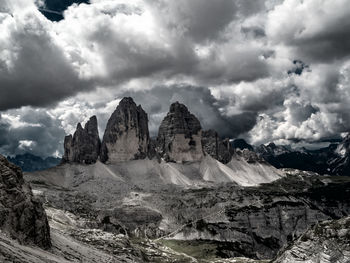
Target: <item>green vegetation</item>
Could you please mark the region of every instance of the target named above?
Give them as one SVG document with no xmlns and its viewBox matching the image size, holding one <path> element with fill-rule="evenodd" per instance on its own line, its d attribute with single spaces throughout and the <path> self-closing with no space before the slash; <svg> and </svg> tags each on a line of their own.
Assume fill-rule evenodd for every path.
<svg viewBox="0 0 350 263">
<path fill-rule="evenodd" d="M 224 258 L 220 257 L 223 249 L 229 249 L 229 244 L 224 242 L 219 242 L 207 240 L 168 240 L 163 239 L 156 242 L 162 245 L 170 248 L 175 251 L 179 253 L 185 254 L 196 259 L 200 263 L 210 263 L 208 262 L 217 263 L 228 263 L 232 262 L 239 263 L 266 263 L 270 260 L 256 260 L 241 258 Z"/>
</svg>

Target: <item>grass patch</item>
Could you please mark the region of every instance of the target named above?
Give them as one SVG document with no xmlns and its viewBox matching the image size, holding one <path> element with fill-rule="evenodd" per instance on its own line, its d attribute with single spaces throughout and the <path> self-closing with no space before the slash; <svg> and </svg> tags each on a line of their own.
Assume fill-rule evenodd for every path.
<svg viewBox="0 0 350 263">
<path fill-rule="evenodd" d="M 187 255 L 191 256 L 199 260 L 203 260 L 199 262 L 208 262 L 217 258 L 216 254 L 217 252 L 217 246 L 214 242 L 198 240 L 192 240 L 188 241 L 184 240 L 185 241 L 179 240 L 159 240 L 158 242 L 161 244 L 170 248 L 177 252 L 186 254 Z"/>
</svg>

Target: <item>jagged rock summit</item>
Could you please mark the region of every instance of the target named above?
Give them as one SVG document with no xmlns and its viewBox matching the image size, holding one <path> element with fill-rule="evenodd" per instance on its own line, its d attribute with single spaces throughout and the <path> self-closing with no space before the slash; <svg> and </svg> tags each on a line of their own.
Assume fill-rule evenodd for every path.
<svg viewBox="0 0 350 263">
<path fill-rule="evenodd" d="M 202 128 L 198 119 L 192 114 L 188 110 L 186 106 L 178 102 L 176 102 L 171 105 L 168 113 L 161 123 L 158 134 L 157 142 L 161 156 L 167 161 L 181 162 L 198 161 L 202 159 L 204 155 L 202 147 L 201 138 Z"/>
<path fill-rule="evenodd" d="M 6 233 L 12 238 L 17 239 L 20 243 L 27 244 L 34 244 L 44 248 L 48 248 L 51 246 L 50 235 L 50 231 L 46 215 L 41 203 L 33 197 L 32 191 L 28 184 L 24 182 L 22 172 L 20 168 L 8 162 L 6 158 L 0 155 L 0 232 Z"/>
<path fill-rule="evenodd" d="M 103 138 L 100 156 L 100 161 L 107 163 L 114 163 L 123 162 L 136 159 L 142 159 L 147 158 L 149 143 L 148 117 L 146 112 L 142 109 L 141 105 L 137 106 L 131 97 L 126 97 L 121 100 L 118 106 L 109 119 L 107 125 Z"/>
<path fill-rule="evenodd" d="M 329 161 L 331 172 L 336 175 L 350 175 L 350 133 L 348 133 L 337 147 L 335 150 L 335 157 Z"/>
<path fill-rule="evenodd" d="M 231 159 L 234 152 L 228 139 L 224 140 L 221 140 L 221 139 L 216 131 L 212 130 L 202 131 L 202 141 L 203 150 L 212 157 L 217 160 L 225 164 L 229 162 Z"/>
<path fill-rule="evenodd" d="M 63 162 L 72 162 L 90 164 L 95 163 L 98 159 L 100 151 L 101 144 L 98 131 L 97 119 L 96 116 L 92 116 L 86 124 L 84 128 L 78 122 L 77 128 L 73 136 L 71 135 L 66 136 L 64 142 L 64 151 Z"/>
</svg>

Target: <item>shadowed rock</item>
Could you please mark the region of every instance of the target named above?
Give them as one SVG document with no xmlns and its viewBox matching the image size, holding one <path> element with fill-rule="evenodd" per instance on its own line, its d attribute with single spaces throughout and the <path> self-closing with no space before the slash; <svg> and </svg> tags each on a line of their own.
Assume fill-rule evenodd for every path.
<svg viewBox="0 0 350 263">
<path fill-rule="evenodd" d="M 65 137 L 64 144 L 64 151 L 63 162 L 72 162 L 89 164 L 94 163 L 97 161 L 99 155 L 101 143 L 99 138 L 97 120 L 96 116 L 92 116 L 86 124 L 84 128 L 78 123 L 76 131 L 73 136 L 71 135 Z"/>
<path fill-rule="evenodd" d="M 204 154 L 202 149 L 201 136 L 202 131 L 200 122 L 194 115 L 190 113 L 185 105 L 175 102 L 170 107 L 170 109 L 167 115 L 163 120 L 160 126 L 157 140 L 160 154 L 166 161 L 184 162 L 189 161 L 197 161 L 201 160 Z"/>
<path fill-rule="evenodd" d="M 142 159 L 147 157 L 149 144 L 148 117 L 146 112 L 142 109 L 141 105 L 137 106 L 131 97 L 126 97 L 121 100 L 118 106 L 109 119 L 107 125 L 103 138 L 100 157 L 102 162 L 111 163 L 115 163 L 138 159 Z"/>
<path fill-rule="evenodd" d="M 202 140 L 203 150 L 212 157 L 223 163 L 227 163 L 231 160 L 233 152 L 233 150 L 229 141 L 227 140 L 222 140 L 219 136 L 217 132 L 213 130 L 202 131 Z"/>
<path fill-rule="evenodd" d="M 24 182 L 22 172 L 20 168 L 8 162 L 6 158 L 0 155 L 0 227 L 1 231 L 6 233 L 21 243 L 28 244 L 34 244 L 44 248 L 48 248 L 51 246 L 50 235 L 50 231 L 46 215 L 41 203 L 33 197 L 30 187 Z"/>
</svg>

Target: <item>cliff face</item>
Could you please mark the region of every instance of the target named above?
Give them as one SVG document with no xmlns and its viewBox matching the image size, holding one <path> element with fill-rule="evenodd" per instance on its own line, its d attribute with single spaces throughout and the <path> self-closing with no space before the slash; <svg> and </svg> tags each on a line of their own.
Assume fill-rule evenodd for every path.
<svg viewBox="0 0 350 263">
<path fill-rule="evenodd" d="M 293 244 L 281 252 L 277 258 L 272 262 L 279 263 L 310 262 L 322 262 L 326 263 L 337 262 L 350 262 L 350 216 L 337 220 L 332 220 L 321 222 L 313 227 L 293 242 Z"/>
<path fill-rule="evenodd" d="M 146 158 L 149 150 L 149 142 L 148 119 L 147 115 L 140 105 L 136 105 L 132 98 L 123 98 L 109 120 L 103 137 L 100 158 L 102 162 L 111 163 L 115 163 L 138 159 Z"/>
<path fill-rule="evenodd" d="M 48 248 L 51 246 L 50 235 L 50 231 L 46 215 L 41 203 L 33 197 L 30 187 L 24 182 L 22 173 L 20 168 L 8 162 L 6 158 L 0 155 L 0 230 L 8 234 L 13 238 L 24 244 L 34 244 L 44 248 Z"/>
<path fill-rule="evenodd" d="M 190 113 L 185 105 L 176 102 L 171 105 L 168 113 L 161 123 L 159 129 L 157 141 L 160 154 L 166 161 L 183 162 L 194 161 L 198 161 L 202 159 L 204 155 L 202 150 L 201 135 L 202 132 L 200 122 L 194 115 Z"/>
<path fill-rule="evenodd" d="M 221 140 L 217 132 L 213 130 L 202 131 L 202 141 L 203 150 L 212 157 L 221 162 L 225 164 L 229 162 L 231 160 L 233 153 L 233 149 L 230 144 L 229 140 Z"/>
<path fill-rule="evenodd" d="M 85 125 L 83 129 L 80 123 L 78 123 L 76 131 L 73 136 L 71 135 L 65 137 L 64 144 L 64 151 L 63 162 L 70 162 L 90 164 L 96 162 L 98 158 L 101 144 L 98 131 L 97 118 L 93 115 Z"/>
<path fill-rule="evenodd" d="M 195 191 L 187 190 L 166 199 L 166 211 L 171 214 L 167 216 L 181 221 L 182 227 L 166 237 L 170 239 L 177 240 L 180 242 L 188 241 L 204 241 L 208 243 L 214 243 L 221 247 L 221 253 L 227 257 L 234 257 L 241 256 L 258 259 L 270 259 L 276 256 L 277 252 L 302 234 L 311 226 L 321 221 L 340 218 L 350 213 L 350 206 L 347 201 L 349 196 L 348 189 L 350 183 L 349 179 L 339 179 L 331 177 L 326 178 L 316 175 L 306 175 L 301 172 L 259 187 L 243 188 L 239 189 L 231 186 L 224 186 L 206 190 Z M 283 262 L 297 262 L 295 261 L 279 261 Z"/>
</svg>

